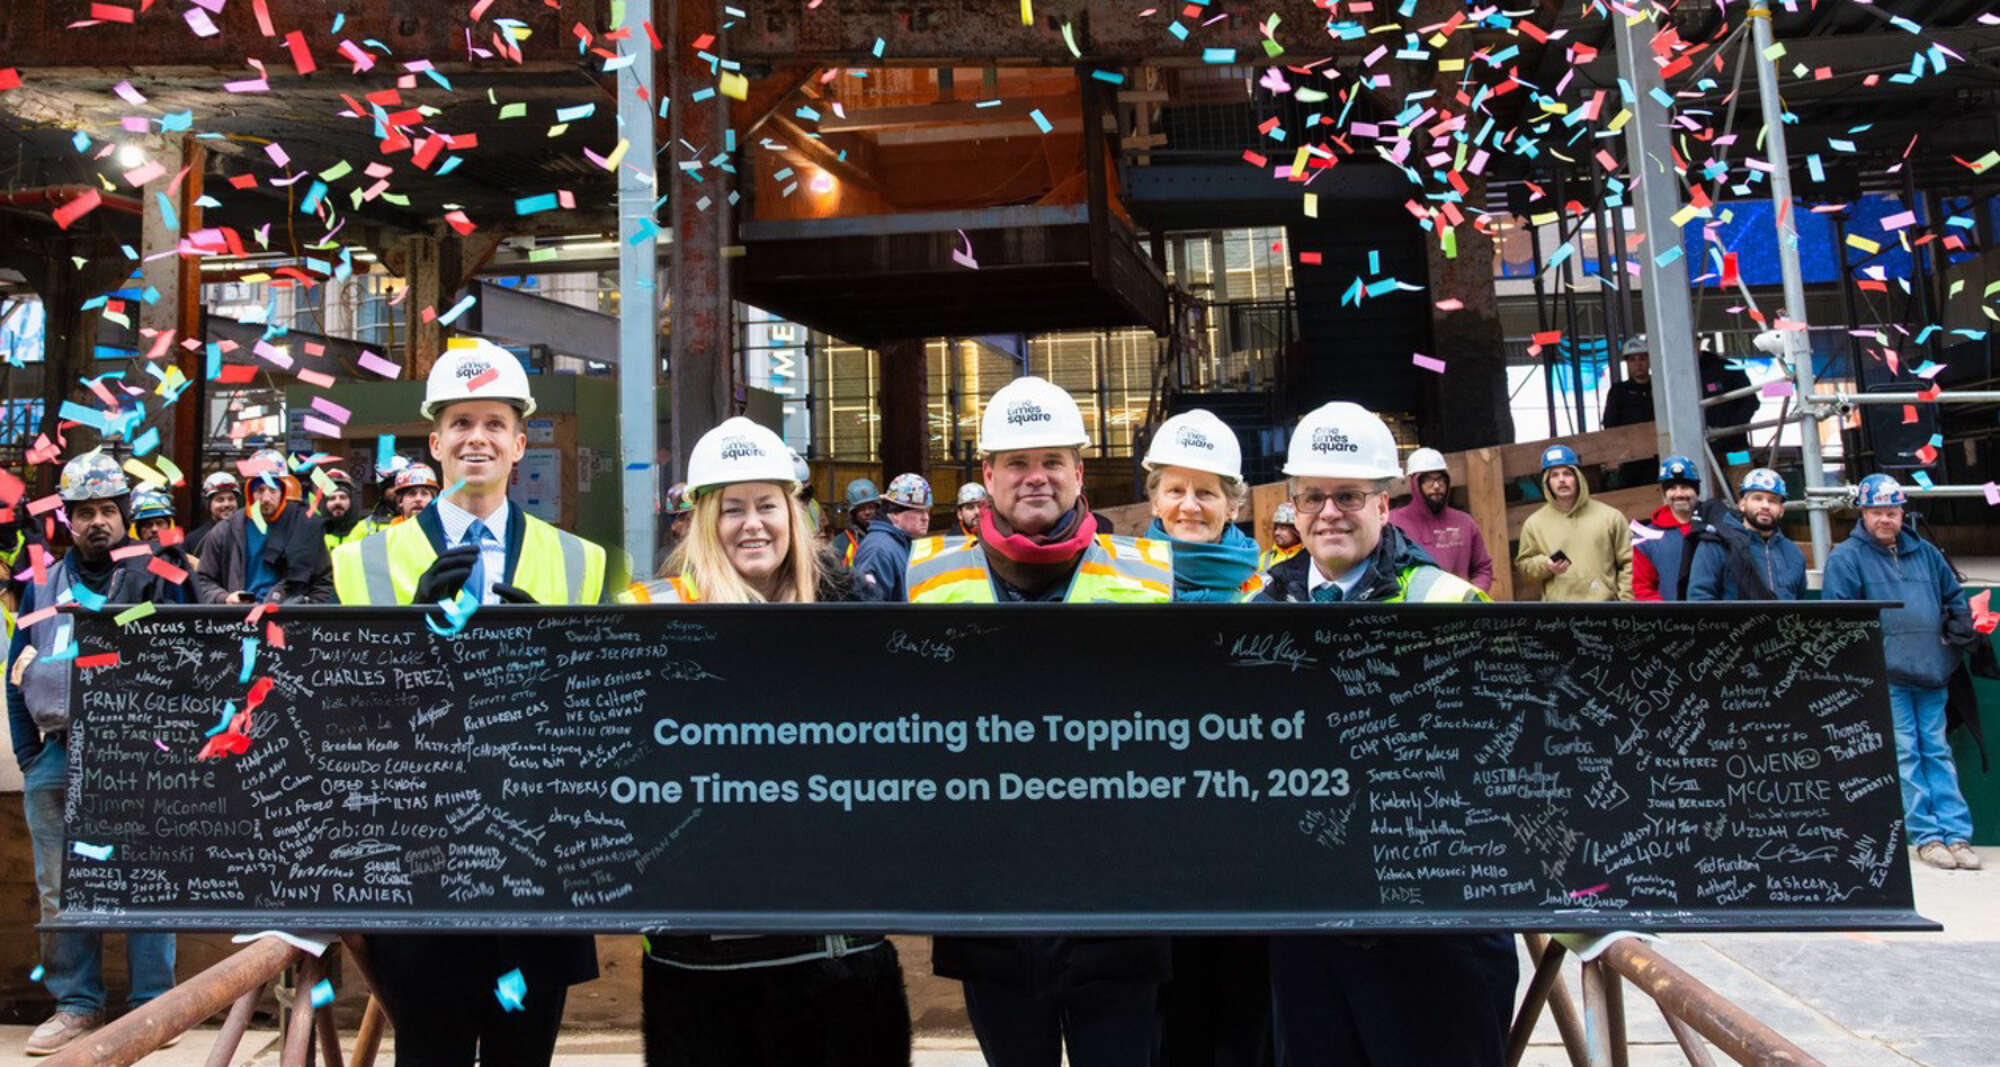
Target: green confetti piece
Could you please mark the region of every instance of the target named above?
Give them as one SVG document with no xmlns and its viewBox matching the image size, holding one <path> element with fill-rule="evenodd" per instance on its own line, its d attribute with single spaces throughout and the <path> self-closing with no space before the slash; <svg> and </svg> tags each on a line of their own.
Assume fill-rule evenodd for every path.
<svg viewBox="0 0 2000 1067">
<path fill-rule="evenodd" d="M 152 602 L 139 603 L 114 616 L 114 622 L 121 627 L 150 616 L 156 613 L 158 607 Z"/>
</svg>

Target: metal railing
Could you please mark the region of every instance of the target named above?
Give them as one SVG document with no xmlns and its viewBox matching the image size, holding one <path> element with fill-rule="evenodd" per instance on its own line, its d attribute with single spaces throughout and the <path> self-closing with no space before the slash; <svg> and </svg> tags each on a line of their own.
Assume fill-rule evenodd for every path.
<svg viewBox="0 0 2000 1067">
<path fill-rule="evenodd" d="M 266 937 L 249 945 L 123 1017 L 80 1038 L 45 1061 L 48 1067 L 127 1067 L 227 1009 L 226 1016 L 206 1061 L 206 1067 L 229 1067 L 267 991 L 275 995 L 280 1008 L 279 1029 L 282 1036 L 280 1067 L 311 1067 L 316 1050 L 325 1067 L 345 1067 L 332 1004 L 312 1005 L 313 988 L 327 975 L 340 949 L 329 946 L 326 956 L 315 956 L 277 937 Z M 379 1002 L 371 996 L 358 1029 L 352 1067 L 372 1067 L 386 1020 Z M 351 952 L 351 960 L 361 969 L 360 956 Z"/>
</svg>

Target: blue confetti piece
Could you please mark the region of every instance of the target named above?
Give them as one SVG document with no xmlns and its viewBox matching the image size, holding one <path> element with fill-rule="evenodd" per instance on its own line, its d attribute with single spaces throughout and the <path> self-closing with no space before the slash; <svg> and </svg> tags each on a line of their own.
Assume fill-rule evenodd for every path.
<svg viewBox="0 0 2000 1067">
<path fill-rule="evenodd" d="M 1751 452 L 1746 451 L 1735 451 L 1727 454 L 1725 458 L 1726 464 L 1731 466 L 1746 465 L 1752 462 Z"/>
<path fill-rule="evenodd" d="M 517 968 L 499 977 L 496 983 L 495 996 L 505 1011 L 510 1012 L 524 1010 L 524 1002 L 527 986 L 525 979 L 521 971 Z"/>
<path fill-rule="evenodd" d="M 74 841 L 71 849 L 75 854 L 99 861 L 108 861 L 113 854 L 114 846 L 110 845 L 96 845 L 81 841 Z"/>
<path fill-rule="evenodd" d="M 329 979 L 322 979 L 310 990 L 310 1003 L 315 1009 L 325 1007 L 331 1004 L 335 998 L 335 991 Z"/>
<path fill-rule="evenodd" d="M 94 592 L 79 583 L 71 587 L 70 592 L 78 604 L 92 611 L 102 610 L 106 603 L 106 595 Z"/>
<path fill-rule="evenodd" d="M 1053 124 L 1046 118 L 1041 110 L 1038 108 L 1031 111 L 1029 117 L 1037 126 L 1044 135 L 1053 131 Z"/>
<path fill-rule="evenodd" d="M 238 684 L 246 684 L 250 681 L 257 657 L 258 638 L 246 637 L 242 639 L 243 659 Z"/>
<path fill-rule="evenodd" d="M 476 295 L 467 294 L 448 311 L 436 319 L 439 326 L 449 326 L 466 311 L 475 305 L 477 301 Z"/>
<path fill-rule="evenodd" d="M 37 964 L 31 971 L 29 975 L 31 981 L 38 983 L 42 981 L 46 973 L 44 966 Z"/>
<path fill-rule="evenodd" d="M 234 701 L 227 701 L 222 711 L 220 720 L 216 726 L 205 733 L 204 737 L 213 737 L 225 731 L 233 719 L 236 713 Z"/>
<path fill-rule="evenodd" d="M 395 437 L 390 434 L 382 434 L 377 437 L 376 459 L 375 464 L 378 472 L 387 472 L 395 454 Z"/>
<path fill-rule="evenodd" d="M 529 197 L 517 199 L 516 208 L 517 215 L 524 216 L 557 209 L 559 205 L 559 201 L 555 193 L 547 193 Z"/>
<path fill-rule="evenodd" d="M 1203 52 L 1203 61 L 1209 64 L 1222 65 L 1233 64 L 1236 60 L 1237 50 L 1233 48 L 1205 48 Z"/>
<path fill-rule="evenodd" d="M 555 118 L 558 123 L 567 123 L 581 120 L 594 114 L 596 104 L 592 102 L 564 108 L 557 109 Z"/>
</svg>

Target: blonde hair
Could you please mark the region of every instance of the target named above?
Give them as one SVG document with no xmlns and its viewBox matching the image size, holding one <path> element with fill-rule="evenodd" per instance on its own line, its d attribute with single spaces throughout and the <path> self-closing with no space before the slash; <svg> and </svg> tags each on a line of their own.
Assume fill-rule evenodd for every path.
<svg viewBox="0 0 2000 1067">
<path fill-rule="evenodd" d="M 1228 503 L 1229 511 L 1224 522 L 1232 522 L 1242 513 L 1250 495 L 1250 488 L 1244 480 L 1204 471 L 1193 471 L 1202 474 L 1211 474 L 1218 478 L 1223 493 Z M 1167 467 L 1163 466 L 1148 470 L 1144 483 L 1144 494 L 1149 505 L 1153 502 Z"/>
<path fill-rule="evenodd" d="M 687 533 L 661 568 L 659 577 L 680 577 L 691 583 L 703 603 L 764 603 L 767 599 L 733 567 L 719 535 L 723 486 L 709 487 L 697 497 Z M 820 564 L 813 530 L 805 508 L 792 483 L 766 483 L 786 489 L 789 546 L 778 572 L 780 602 L 814 602 L 820 577 Z"/>
</svg>

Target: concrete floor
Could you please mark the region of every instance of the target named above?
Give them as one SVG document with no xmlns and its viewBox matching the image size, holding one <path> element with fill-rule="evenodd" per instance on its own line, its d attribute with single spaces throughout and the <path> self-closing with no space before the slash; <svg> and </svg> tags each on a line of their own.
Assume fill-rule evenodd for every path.
<svg viewBox="0 0 2000 1067">
<path fill-rule="evenodd" d="M 1917 865 L 1913 874 L 1920 913 L 1946 926 L 1936 934 L 1724 935 L 1674 938 L 1662 948 L 1666 956 L 1825 1063 L 1841 1065 L 1929 1065 L 1933 1067 L 1985 1067 L 1996 1062 L 1995 1044 L 2000 1038 L 2000 910 L 1992 906 L 2000 872 L 1944 872 Z M 609 1030 L 565 1033 L 558 1051 L 559 1067 L 635 1067 L 640 1061 L 640 1041 L 634 1032 Z M 1628 991 L 1625 1002 L 1633 1067 L 1686 1063 L 1658 1014 L 1642 995 Z M 919 1040 L 916 1067 L 977 1067 L 983 1062 L 969 1036 L 941 1035 Z M 212 1044 L 213 1029 L 190 1034 L 180 1045 L 147 1058 L 148 1067 L 202 1067 Z M 1525 1063 L 1538 1067 L 1561 1067 L 1568 1063 L 1552 1021 L 1544 1015 Z M 248 1034 L 234 1063 L 239 1067 L 277 1067 L 276 1033 L 266 1030 Z M 0 1027 L 0 1067 L 20 1067 L 35 1062 L 18 1053 L 29 1027 Z M 385 1041 L 381 1064 L 391 1064 L 392 1041 Z M 1573 994 L 1579 980 L 1572 961 L 1568 978 Z M 1524 959 L 1523 981 L 1531 969 Z"/>
</svg>

